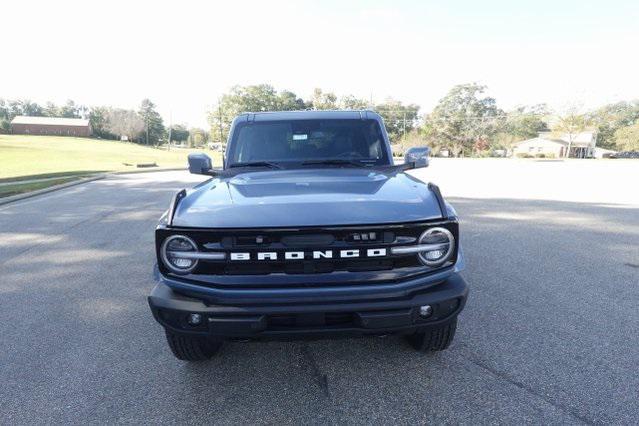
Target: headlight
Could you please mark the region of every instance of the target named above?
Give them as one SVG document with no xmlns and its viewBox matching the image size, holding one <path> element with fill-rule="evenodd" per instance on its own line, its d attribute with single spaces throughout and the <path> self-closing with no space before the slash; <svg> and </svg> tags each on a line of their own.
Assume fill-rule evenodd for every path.
<svg viewBox="0 0 639 426">
<path fill-rule="evenodd" d="M 161 248 L 161 254 L 163 262 L 168 268 L 174 272 L 184 274 L 190 272 L 197 266 L 198 262 L 193 253 L 197 251 L 197 246 L 191 238 L 181 235 L 174 235 L 165 239 Z"/>
<path fill-rule="evenodd" d="M 437 267 L 442 265 L 450 259 L 454 251 L 455 245 L 454 235 L 448 229 L 439 227 L 429 229 L 422 233 L 416 245 L 392 247 L 391 252 L 398 255 L 417 254 L 421 262 L 425 265 L 432 267 Z"/>
<path fill-rule="evenodd" d="M 418 244 L 426 249 L 418 253 L 421 262 L 428 266 L 440 266 L 449 260 L 454 250 L 455 242 L 454 238 L 451 232 L 445 228 L 437 227 L 426 230 L 420 237 Z"/>
</svg>

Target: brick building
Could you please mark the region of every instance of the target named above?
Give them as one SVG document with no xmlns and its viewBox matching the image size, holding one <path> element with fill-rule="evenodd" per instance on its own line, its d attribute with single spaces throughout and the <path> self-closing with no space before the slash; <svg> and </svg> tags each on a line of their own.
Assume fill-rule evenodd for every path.
<svg viewBox="0 0 639 426">
<path fill-rule="evenodd" d="M 70 118 L 44 117 L 16 116 L 11 123 L 11 130 L 13 134 L 51 135 L 66 136 L 87 137 L 91 135 L 92 131 L 89 120 Z"/>
</svg>

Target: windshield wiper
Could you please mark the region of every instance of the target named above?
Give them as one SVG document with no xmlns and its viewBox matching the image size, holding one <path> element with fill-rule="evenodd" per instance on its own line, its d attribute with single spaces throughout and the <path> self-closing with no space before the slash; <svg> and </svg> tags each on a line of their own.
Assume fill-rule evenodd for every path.
<svg viewBox="0 0 639 426">
<path fill-rule="evenodd" d="M 264 161 L 256 161 L 254 162 L 236 163 L 232 164 L 229 166 L 230 168 L 245 167 L 267 167 L 275 169 L 279 169 L 283 168 L 279 165 L 275 163 Z"/>
<path fill-rule="evenodd" d="M 366 164 L 359 161 L 354 160 L 338 159 L 328 159 L 324 160 L 316 160 L 306 161 L 302 162 L 302 165 L 350 165 L 358 167 L 367 167 Z"/>
</svg>

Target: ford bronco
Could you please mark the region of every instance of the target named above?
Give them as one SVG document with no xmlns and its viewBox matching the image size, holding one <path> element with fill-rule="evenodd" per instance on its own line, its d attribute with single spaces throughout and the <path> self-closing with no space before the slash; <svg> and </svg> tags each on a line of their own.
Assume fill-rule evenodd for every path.
<svg viewBox="0 0 639 426">
<path fill-rule="evenodd" d="M 204 154 L 189 155 L 189 172 L 211 177 L 193 188 L 177 192 L 155 231 L 157 263 L 155 270 L 156 285 L 148 298 L 153 315 L 164 328 L 169 347 L 178 359 L 193 361 L 209 359 L 226 340 L 322 338 L 343 336 L 403 334 L 417 351 L 445 350 L 454 338 L 458 315 L 466 302 L 468 287 L 459 273 L 464 264 L 460 243 L 458 219 L 454 208 L 444 200 L 436 184 L 422 182 L 406 171 L 429 165 L 429 148 L 410 148 L 402 164 L 394 165 L 389 139 L 380 116 L 372 111 L 302 111 L 245 113 L 233 119 L 221 170 L 214 169 L 210 158 Z"/>
</svg>

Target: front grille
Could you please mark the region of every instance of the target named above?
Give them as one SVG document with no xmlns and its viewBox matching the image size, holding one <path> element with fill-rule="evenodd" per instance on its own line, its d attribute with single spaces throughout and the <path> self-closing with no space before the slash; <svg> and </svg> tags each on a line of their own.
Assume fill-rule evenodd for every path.
<svg viewBox="0 0 639 426">
<path fill-rule="evenodd" d="M 393 245 L 403 245 L 415 243 L 424 230 L 434 225 L 447 227 L 457 236 L 457 222 L 440 222 L 362 227 L 349 227 L 304 229 L 206 230 L 157 228 L 156 233 L 157 250 L 166 237 L 178 233 L 189 236 L 198 246 L 200 252 L 223 252 L 228 254 L 236 252 L 248 254 L 249 260 L 230 260 L 228 255 L 226 260 L 200 260 L 192 274 L 226 276 L 283 274 L 296 275 L 341 272 L 386 271 L 400 268 L 423 267 L 416 255 L 391 255 L 390 250 Z M 357 250 L 362 256 L 345 258 L 339 256 L 314 258 L 312 254 L 316 251 L 339 253 L 345 250 Z M 295 259 L 284 259 L 284 252 L 298 251 L 303 253 L 303 258 Z M 386 255 L 378 257 L 367 256 L 368 250 L 386 249 Z M 266 259 L 258 260 L 258 253 L 277 253 L 277 259 Z M 164 268 L 160 261 L 160 269 Z"/>
<path fill-rule="evenodd" d="M 287 263 L 283 262 L 264 263 L 252 262 L 233 264 L 226 262 L 212 262 L 204 263 L 198 267 L 198 272 L 202 274 L 223 275 L 262 275 L 275 273 L 298 274 L 306 274 L 327 273 L 339 271 L 355 272 L 368 271 L 377 271 L 390 270 L 405 267 L 418 266 L 419 262 L 415 256 L 405 256 L 394 259 L 374 261 L 366 260 L 312 261 L 314 260 Z"/>
</svg>

